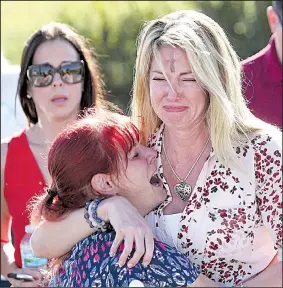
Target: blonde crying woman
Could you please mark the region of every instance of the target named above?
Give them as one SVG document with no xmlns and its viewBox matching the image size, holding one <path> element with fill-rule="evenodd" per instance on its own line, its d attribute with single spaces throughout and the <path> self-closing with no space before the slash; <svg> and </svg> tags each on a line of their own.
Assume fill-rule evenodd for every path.
<svg viewBox="0 0 283 288">
<path fill-rule="evenodd" d="M 117 205 L 111 217 L 103 219 L 110 222 L 117 234 L 111 249 L 111 254 L 116 252 L 120 244 L 124 241 L 124 251 L 119 259 L 121 265 L 127 263 L 127 267 L 132 267 L 142 259 L 144 264 L 150 263 L 154 248 L 151 233 L 158 239 L 168 245 L 175 247 L 189 259 L 201 274 L 200 278 L 210 281 L 217 286 L 255 286 L 282 287 L 282 155 L 281 133 L 277 128 L 264 122 L 253 115 L 248 108 L 242 93 L 241 69 L 239 59 L 223 30 L 215 21 L 200 12 L 187 10 L 174 12 L 147 22 L 142 28 L 137 41 L 137 55 L 131 107 L 132 117 L 140 132 L 140 142 L 157 151 L 157 173 L 166 191 L 167 197 L 161 204 L 144 218 L 134 211 L 133 203 L 119 203 L 116 198 L 109 199 L 111 204 L 102 201 L 98 206 L 98 218 L 100 208 Z M 85 221 L 82 208 L 58 222 L 43 221 L 33 236 L 32 242 L 33 248 L 38 256 L 55 257 L 64 254 L 77 242 L 93 232 Z M 135 242 L 135 253 L 128 259 L 133 247 Z M 60 228 L 63 233 L 56 233 Z"/>
</svg>

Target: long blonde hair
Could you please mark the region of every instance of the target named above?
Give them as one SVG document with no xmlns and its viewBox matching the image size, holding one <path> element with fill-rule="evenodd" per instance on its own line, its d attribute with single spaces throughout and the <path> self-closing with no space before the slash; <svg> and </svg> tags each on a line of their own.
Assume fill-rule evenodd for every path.
<svg viewBox="0 0 283 288">
<path fill-rule="evenodd" d="M 149 84 L 149 76 L 151 63 L 161 46 L 168 45 L 182 48 L 186 53 L 192 70 L 198 82 L 207 93 L 209 100 L 208 109 L 206 115 L 206 122 L 210 131 L 211 141 L 215 152 L 219 160 L 224 163 L 228 160 L 238 162 L 233 145 L 238 145 L 248 140 L 251 135 L 273 130 L 278 130 L 273 126 L 268 124 L 255 117 L 250 111 L 242 94 L 241 68 L 239 60 L 222 28 L 213 20 L 202 13 L 189 10 L 184 10 L 171 13 L 163 17 L 146 22 L 137 39 L 137 54 L 131 106 L 132 118 L 140 130 L 142 143 L 145 144 L 150 136 L 160 125 L 161 121 L 154 111 L 150 103 Z"/>
</svg>

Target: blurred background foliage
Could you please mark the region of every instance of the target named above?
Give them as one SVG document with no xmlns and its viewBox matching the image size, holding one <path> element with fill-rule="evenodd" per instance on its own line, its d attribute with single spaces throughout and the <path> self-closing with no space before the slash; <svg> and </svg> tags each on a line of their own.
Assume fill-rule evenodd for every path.
<svg viewBox="0 0 283 288">
<path fill-rule="evenodd" d="M 212 18 L 224 28 L 231 42 L 241 59 L 245 58 L 255 53 L 267 45 L 271 33 L 268 24 L 266 16 L 266 8 L 271 5 L 271 1 L 1 1 L 1 46 L 7 59 L 14 64 L 19 64 L 23 46 L 28 37 L 39 27 L 52 21 L 64 22 L 74 27 L 77 31 L 91 40 L 98 55 L 98 59 L 104 75 L 104 81 L 109 94 L 108 99 L 117 104 L 126 112 L 129 102 L 133 78 L 133 70 L 136 51 L 136 38 L 142 25 L 146 21 L 165 14 L 182 9 L 192 9 L 203 12 Z"/>
</svg>

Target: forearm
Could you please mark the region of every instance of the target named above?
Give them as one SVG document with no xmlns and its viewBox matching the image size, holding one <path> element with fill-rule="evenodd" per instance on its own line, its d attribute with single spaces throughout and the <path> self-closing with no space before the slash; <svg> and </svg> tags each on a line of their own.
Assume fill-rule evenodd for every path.
<svg viewBox="0 0 283 288">
<path fill-rule="evenodd" d="M 37 227 L 31 238 L 31 244 L 34 254 L 38 257 L 52 258 L 56 258 L 61 256 L 70 251 L 73 246 L 79 241 L 92 234 L 95 231 L 89 227 L 84 218 L 84 209 L 79 209 L 74 211 L 59 221 L 42 221 Z"/>
<path fill-rule="evenodd" d="M 31 244 L 34 254 L 38 257 L 52 258 L 56 258 L 61 256 L 70 251 L 73 246 L 79 241 L 90 235 L 95 232 L 94 229 L 90 228 L 84 218 L 84 209 L 82 208 L 77 210 L 73 211 L 61 220 L 59 221 L 47 221 L 43 220 L 37 227 L 31 238 Z M 109 203 L 110 199 L 106 199 L 99 204 L 97 210 L 97 216 L 105 221 L 109 221 L 108 215 L 108 211 L 109 207 L 113 207 Z M 115 196 L 111 198 L 119 197 Z"/>
<path fill-rule="evenodd" d="M 247 281 L 243 284 L 248 287 L 282 287 L 282 262 L 281 262 L 271 265 L 264 270 L 258 275 L 250 280 Z"/>
<path fill-rule="evenodd" d="M 201 273 L 197 279 L 196 279 L 194 283 L 193 283 L 188 287 L 220 287 L 217 283 L 210 279 L 206 276 L 202 274 Z"/>
<path fill-rule="evenodd" d="M 1 244 L 1 273 L 3 276 L 7 278 L 7 274 L 15 271 L 18 267 L 15 263 L 14 256 L 14 248 L 11 242 L 5 244 Z"/>
</svg>

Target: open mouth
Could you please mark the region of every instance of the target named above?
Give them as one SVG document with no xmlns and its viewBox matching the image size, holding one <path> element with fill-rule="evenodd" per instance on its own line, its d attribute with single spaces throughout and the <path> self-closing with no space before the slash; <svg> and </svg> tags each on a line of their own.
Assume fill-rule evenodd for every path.
<svg viewBox="0 0 283 288">
<path fill-rule="evenodd" d="M 151 178 L 150 180 L 150 184 L 156 187 L 160 187 L 162 185 L 162 181 L 160 179 L 157 175 L 158 174 L 154 174 Z"/>
<path fill-rule="evenodd" d="M 51 100 L 53 103 L 63 103 L 69 99 L 65 96 L 63 95 L 58 96 L 60 95 L 56 96 Z"/>
</svg>

